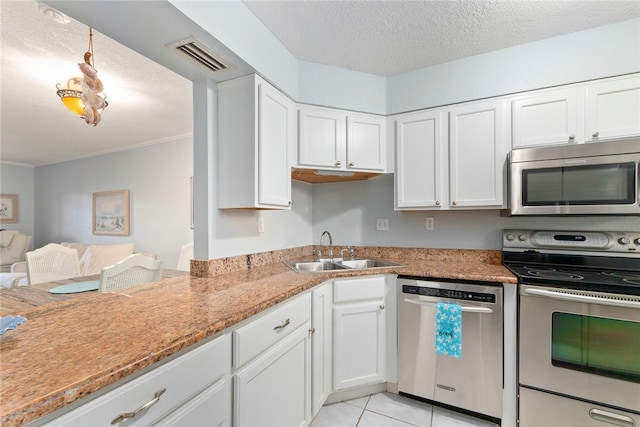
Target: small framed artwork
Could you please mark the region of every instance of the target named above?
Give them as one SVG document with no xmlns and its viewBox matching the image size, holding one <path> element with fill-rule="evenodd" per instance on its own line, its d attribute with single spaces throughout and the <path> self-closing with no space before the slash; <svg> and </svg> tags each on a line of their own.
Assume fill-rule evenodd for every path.
<svg viewBox="0 0 640 427">
<path fill-rule="evenodd" d="M 97 192 L 93 193 L 93 218 L 92 222 L 93 234 L 100 235 L 111 235 L 128 236 L 130 232 L 129 197 L 129 190 L 117 190 L 113 191 Z"/>
<path fill-rule="evenodd" d="M 18 210 L 18 194 L 0 194 L 0 222 L 5 223 L 19 223 Z"/>
</svg>

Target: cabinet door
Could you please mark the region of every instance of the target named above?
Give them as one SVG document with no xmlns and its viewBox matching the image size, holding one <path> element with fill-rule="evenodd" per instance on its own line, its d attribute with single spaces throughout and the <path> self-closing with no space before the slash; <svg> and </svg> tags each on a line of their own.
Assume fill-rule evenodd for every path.
<svg viewBox="0 0 640 427">
<path fill-rule="evenodd" d="M 512 145 L 513 149 L 533 146 L 551 145 L 569 142 L 584 142 L 583 123 L 583 93 L 581 88 L 572 88 L 547 92 L 519 97 L 513 100 L 512 105 L 513 138 Z"/>
<path fill-rule="evenodd" d="M 640 76 L 636 75 L 627 78 L 588 85 L 586 89 L 586 126 L 587 138 L 608 138 L 640 134 Z"/>
<path fill-rule="evenodd" d="M 345 168 L 345 151 L 344 144 L 346 115 L 327 109 L 307 107 L 302 107 L 299 111 L 298 166 L 337 169 Z"/>
<path fill-rule="evenodd" d="M 309 335 L 310 324 L 308 322 L 276 345 L 240 370 L 234 376 L 234 410 L 233 425 L 238 426 L 304 426 L 310 419 L 311 372 L 310 353 L 311 349 Z"/>
<path fill-rule="evenodd" d="M 291 199 L 291 174 L 288 156 L 288 145 L 295 143 L 295 103 L 264 81 L 258 84 L 258 103 L 259 113 L 258 136 L 258 188 L 257 201 L 259 205 L 289 206 Z"/>
<path fill-rule="evenodd" d="M 382 171 L 386 170 L 386 118 L 367 115 L 348 114 L 347 121 L 346 165 L 347 169 Z"/>
<path fill-rule="evenodd" d="M 332 322 L 331 318 L 332 312 L 332 288 L 330 282 L 313 291 L 312 296 L 312 328 L 313 332 L 311 337 L 312 355 L 312 416 L 316 415 L 326 400 L 332 389 L 332 371 L 331 344 Z"/>
<path fill-rule="evenodd" d="M 396 132 L 395 202 L 396 209 L 429 208 L 440 208 L 447 203 L 444 189 L 446 184 L 446 157 L 447 153 L 446 140 L 443 134 L 445 130 L 442 125 L 444 116 L 441 110 L 405 114 L 395 120 Z"/>
<path fill-rule="evenodd" d="M 498 100 L 462 106 L 451 110 L 449 114 L 450 138 L 449 166 L 450 170 L 450 208 L 476 207 L 504 207 L 505 194 L 506 158 L 509 151 L 508 137 L 509 133 L 509 123 L 507 119 L 507 100 Z"/>
<path fill-rule="evenodd" d="M 356 386 L 379 382 L 385 380 L 385 342 L 386 338 L 384 300 L 366 302 L 334 306 L 334 342 L 334 389 L 338 390 Z"/>
</svg>

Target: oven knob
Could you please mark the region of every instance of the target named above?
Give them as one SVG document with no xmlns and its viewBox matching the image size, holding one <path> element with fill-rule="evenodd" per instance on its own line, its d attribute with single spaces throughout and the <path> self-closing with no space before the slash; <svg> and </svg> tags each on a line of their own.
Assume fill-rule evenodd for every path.
<svg viewBox="0 0 640 427">
<path fill-rule="evenodd" d="M 526 241 L 527 238 L 526 235 L 522 234 L 518 236 L 518 240 L 522 242 Z"/>
<path fill-rule="evenodd" d="M 508 234 L 507 233 L 506 238 L 509 241 L 513 241 L 515 240 L 515 236 L 512 234 Z"/>
<path fill-rule="evenodd" d="M 622 237 L 618 239 L 618 243 L 622 245 L 626 245 L 630 244 L 630 239 L 627 237 Z"/>
</svg>

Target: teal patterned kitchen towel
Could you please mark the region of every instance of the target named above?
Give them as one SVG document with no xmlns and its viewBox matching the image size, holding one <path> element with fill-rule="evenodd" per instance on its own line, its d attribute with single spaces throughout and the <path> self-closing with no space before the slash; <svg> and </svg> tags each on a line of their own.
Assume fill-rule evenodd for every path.
<svg viewBox="0 0 640 427">
<path fill-rule="evenodd" d="M 462 311 L 461 306 L 457 304 L 441 303 L 436 303 L 436 355 L 447 355 L 459 358 L 461 357 L 462 337 Z"/>
</svg>

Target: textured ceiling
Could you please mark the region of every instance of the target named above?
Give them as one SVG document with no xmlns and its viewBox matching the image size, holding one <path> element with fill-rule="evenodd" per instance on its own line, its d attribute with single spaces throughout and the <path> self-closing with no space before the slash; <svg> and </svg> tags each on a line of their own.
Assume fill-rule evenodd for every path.
<svg viewBox="0 0 640 427">
<path fill-rule="evenodd" d="M 384 76 L 393 75 L 542 39 L 630 19 L 640 16 L 640 1 L 594 0 L 572 1 L 539 0 L 535 1 L 506 0 L 340 1 L 245 1 L 248 7 L 298 59 Z"/>
</svg>

